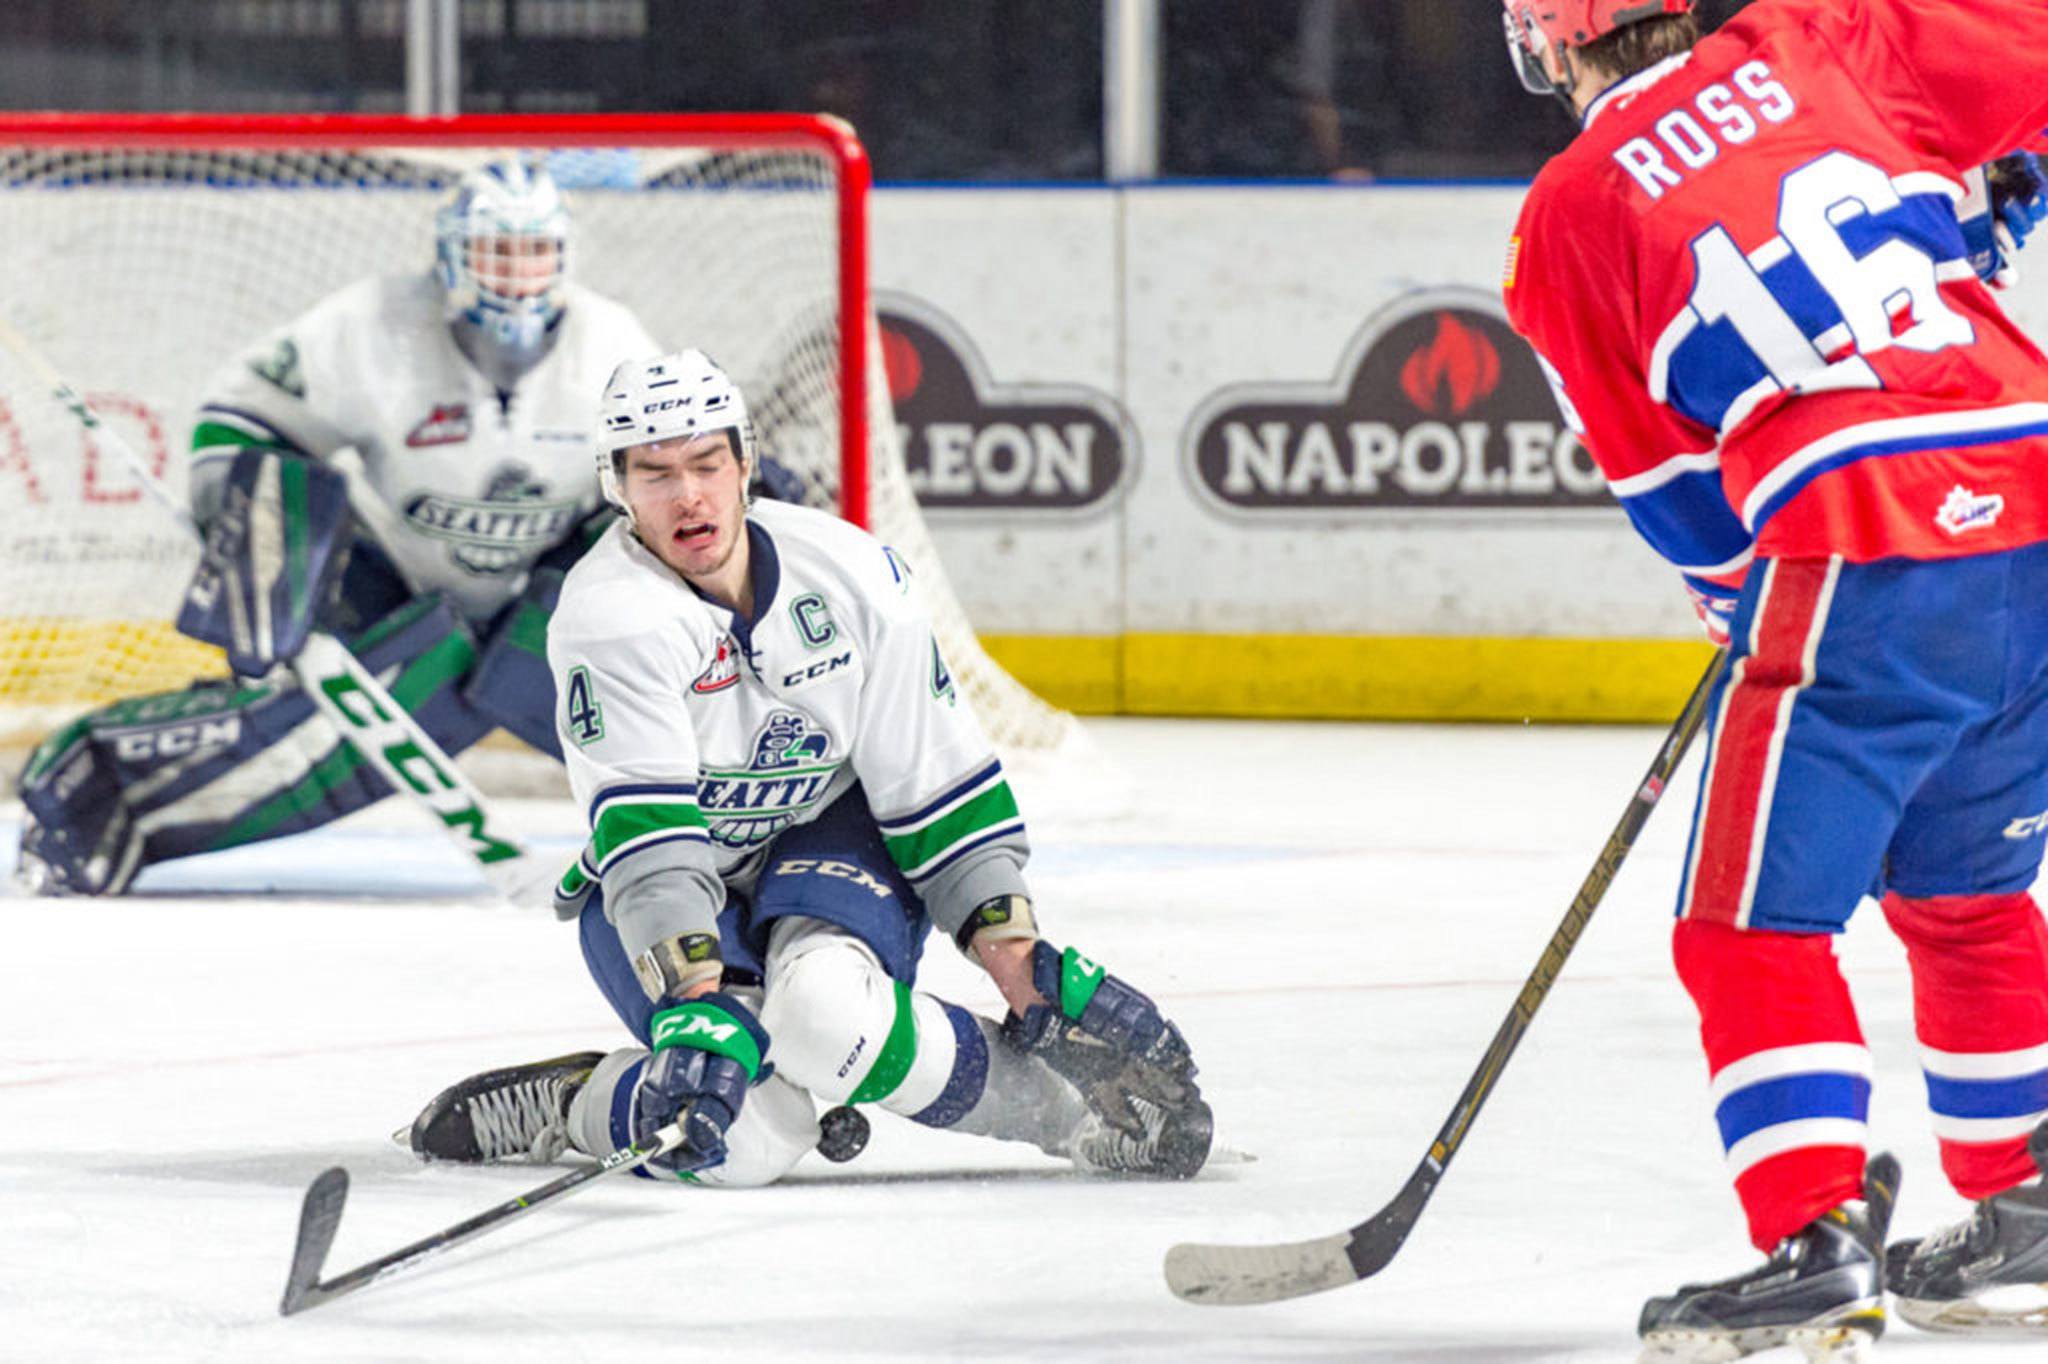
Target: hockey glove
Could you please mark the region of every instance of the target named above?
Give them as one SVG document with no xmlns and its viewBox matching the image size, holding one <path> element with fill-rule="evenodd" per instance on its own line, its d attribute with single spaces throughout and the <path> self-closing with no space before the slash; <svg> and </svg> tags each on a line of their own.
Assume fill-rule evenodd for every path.
<svg viewBox="0 0 2048 1364">
<path fill-rule="evenodd" d="M 2017 280 L 2016 255 L 2036 225 L 2048 216 L 2048 176 L 2035 154 L 2021 151 L 1986 164 L 1983 168 L 1984 190 L 1981 196 L 1973 194 L 1962 204 L 1960 221 L 1972 268 L 1985 283 L 1996 289 L 2007 289 Z"/>
<path fill-rule="evenodd" d="M 1740 599 L 1736 594 L 1708 593 L 1688 580 L 1686 589 L 1703 630 L 1709 641 L 1717 648 L 1726 648 L 1730 642 L 1733 617 Z"/>
<path fill-rule="evenodd" d="M 208 526 L 204 552 L 175 623 L 186 636 L 225 648 L 231 669 L 238 677 L 257 678 L 299 653 L 340 581 L 352 526 L 344 477 L 300 455 L 250 447 L 236 455 L 222 491 L 221 505 Z"/>
<path fill-rule="evenodd" d="M 669 1152 L 648 1162 L 651 1167 L 682 1173 L 721 1164 L 726 1154 L 725 1135 L 741 1110 L 748 1088 L 767 1072 L 763 1060 L 771 1042 L 749 1007 L 728 994 L 713 992 L 685 1001 L 663 1000 L 650 1021 L 652 1054 L 646 1063 L 633 1097 L 633 1135 L 640 1142 L 672 1123 L 680 1123 L 684 1140 Z"/>
<path fill-rule="evenodd" d="M 1133 1096 L 1172 1110 L 1199 1098 L 1193 1081 L 1197 1070 L 1182 1035 L 1146 995 L 1069 948 L 1062 953 L 1040 939 L 1033 947 L 1033 986 L 1048 1003 L 1032 1005 L 1021 1017 L 1011 1012 L 1002 1025 L 1004 1039 L 1018 1050 L 1039 1057 L 1074 1086 L 1106 1123 L 1134 1137 L 1144 1136 L 1144 1121 L 1131 1105 Z"/>
</svg>

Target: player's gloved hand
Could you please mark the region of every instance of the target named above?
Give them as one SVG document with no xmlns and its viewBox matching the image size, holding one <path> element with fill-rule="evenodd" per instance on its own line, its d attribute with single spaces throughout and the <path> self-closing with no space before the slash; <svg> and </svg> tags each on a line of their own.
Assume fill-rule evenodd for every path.
<svg viewBox="0 0 2048 1364">
<path fill-rule="evenodd" d="M 748 1089 L 769 1071 L 763 1060 L 771 1042 L 753 1012 L 741 1001 L 720 991 L 681 1001 L 666 999 L 659 1003 L 650 1024 L 652 1050 L 633 1096 L 633 1136 L 637 1143 L 673 1123 L 680 1123 L 684 1140 L 673 1150 L 647 1163 L 657 1168 L 680 1172 L 709 1168 L 722 1162 L 726 1155 L 725 1135 L 740 1112 Z"/>
<path fill-rule="evenodd" d="M 1707 638 L 1716 648 L 1726 648 L 1730 642 L 1733 617 L 1738 604 L 1738 597 L 1731 595 L 1725 596 L 1704 592 L 1688 582 L 1685 587 Z"/>
<path fill-rule="evenodd" d="M 1993 288 L 2008 289 L 2017 279 L 2016 255 L 2036 225 L 2048 216 L 2048 176 L 2035 154 L 2022 151 L 1989 163 L 1983 168 L 1984 194 L 1965 199 L 1960 221 L 1971 265 L 1981 279 Z"/>
<path fill-rule="evenodd" d="M 1194 1082 L 1197 1069 L 1181 1033 L 1145 994 L 1069 948 L 1062 952 L 1041 940 L 1033 944 L 1033 983 L 1045 1003 L 1031 1005 L 1022 1016 L 1010 1012 L 1001 1027 L 1006 1041 L 1023 1052 L 1036 1055 L 1077 1087 L 1103 1120 L 1133 1136 L 1143 1136 L 1144 1121 L 1129 1103 L 1132 1097 L 1143 1098 L 1171 1110 L 1199 1097 Z"/>
</svg>

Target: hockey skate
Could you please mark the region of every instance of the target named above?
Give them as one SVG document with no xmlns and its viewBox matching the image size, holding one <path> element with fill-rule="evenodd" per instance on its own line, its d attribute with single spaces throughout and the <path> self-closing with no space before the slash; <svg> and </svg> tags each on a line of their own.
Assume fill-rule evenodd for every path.
<svg viewBox="0 0 2048 1364">
<path fill-rule="evenodd" d="M 1779 1244 L 1761 1268 L 1714 1283 L 1688 1286 L 1646 1302 L 1637 1328 L 1642 1339 L 1641 1364 L 1717 1364 L 1786 1344 L 1796 1346 L 1809 1361 L 1862 1361 L 1874 1358 L 1872 1347 L 1885 1328 L 1883 1245 L 1900 1175 L 1898 1162 L 1887 1153 L 1870 1158 L 1865 1174 L 1865 1198 L 1838 1206 Z"/>
<path fill-rule="evenodd" d="M 1977 1202 L 1969 1218 L 1923 1238 L 1896 1242 L 1888 1250 L 1886 1280 L 1902 1318 L 1929 1331 L 2048 1336 L 2048 1179 L 2038 1179 Z M 2048 1173 L 2048 1121 L 2035 1128 L 2028 1150 L 2037 1168 Z"/>
<path fill-rule="evenodd" d="M 1189 1179 L 1199 1172 L 1208 1158 L 1213 1137 L 1213 1113 L 1199 1095 L 1191 1092 L 1186 1101 L 1169 1109 L 1142 1097 L 1130 1097 L 1129 1103 L 1142 1122 L 1142 1135 L 1131 1135 L 1091 1112 L 1072 1146 L 1072 1157 L 1081 1168 L 1106 1173 L 1145 1175 L 1171 1179 Z"/>
<path fill-rule="evenodd" d="M 604 1054 L 595 1051 L 570 1054 L 542 1061 L 480 1073 L 442 1091 L 421 1112 L 410 1127 L 393 1133 L 394 1140 L 407 1145 L 421 1160 L 483 1164 L 520 1161 L 542 1164 L 553 1161 L 568 1146 L 567 1119 L 570 1104 Z"/>
</svg>

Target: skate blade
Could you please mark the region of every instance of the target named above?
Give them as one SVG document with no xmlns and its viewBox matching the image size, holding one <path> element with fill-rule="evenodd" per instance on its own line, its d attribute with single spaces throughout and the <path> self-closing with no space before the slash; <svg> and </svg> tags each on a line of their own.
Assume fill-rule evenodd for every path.
<svg viewBox="0 0 2048 1364">
<path fill-rule="evenodd" d="M 1645 1336 L 1637 1364 L 1725 1364 L 1759 1352 L 1790 1344 L 1811 1364 L 1875 1364 L 1875 1342 L 1884 1330 L 1885 1314 L 1881 1303 L 1865 1301 L 1847 1305 L 1821 1320 L 1795 1326 L 1776 1326 L 1743 1330 L 1655 1330 Z"/>
<path fill-rule="evenodd" d="M 1988 1336 L 2036 1337 L 2048 1334 L 2048 1283 L 2034 1285 L 2012 1285 L 1985 1290 L 1972 1298 L 1949 1301 L 1895 1299 L 1899 1315 L 1922 1331 Z"/>
</svg>

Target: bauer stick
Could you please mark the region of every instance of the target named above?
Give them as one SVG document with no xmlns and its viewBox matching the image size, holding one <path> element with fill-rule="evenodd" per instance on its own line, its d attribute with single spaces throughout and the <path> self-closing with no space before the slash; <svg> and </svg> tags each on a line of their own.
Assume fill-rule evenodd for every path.
<svg viewBox="0 0 2048 1364">
<path fill-rule="evenodd" d="M 316 630 L 289 664 L 307 698 L 333 723 L 352 749 L 394 789 L 432 812 L 453 841 L 477 864 L 494 889 L 514 903 L 529 904 L 552 878 L 534 873 L 535 864 L 516 838 L 498 829 L 479 793 L 436 742 L 337 638 Z M 0 317 L 0 342 L 24 362 L 89 435 L 97 438 L 125 464 L 147 494 L 192 537 L 203 542 L 204 536 L 187 508 L 179 502 L 129 443 L 108 427 L 81 394 L 6 320 Z"/>
<path fill-rule="evenodd" d="M 1163 1261 L 1166 1283 L 1177 1297 L 1198 1304 L 1237 1305 L 1277 1301 L 1348 1285 L 1381 1271 L 1401 1248 L 1552 986 L 1703 722 L 1709 698 L 1724 669 L 1727 652 L 1718 650 L 1660 747 L 1650 767 L 1421 1163 L 1391 1203 L 1347 1231 L 1303 1242 L 1262 1245 L 1176 1244 Z"/>
<path fill-rule="evenodd" d="M 318 1175 L 305 1195 L 288 1280 L 279 1308 L 281 1316 L 290 1316 L 365 1287 L 374 1282 L 511 1222 L 544 1204 L 576 1193 L 602 1177 L 636 1168 L 682 1144 L 680 1124 L 672 1124 L 633 1144 L 615 1151 L 596 1164 L 569 1173 L 496 1206 L 324 1282 L 318 1278 L 337 1231 L 349 1185 L 347 1170 L 335 1166 Z"/>
</svg>

